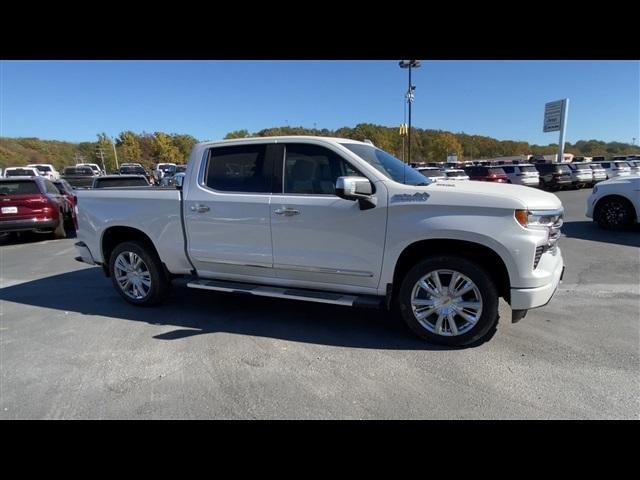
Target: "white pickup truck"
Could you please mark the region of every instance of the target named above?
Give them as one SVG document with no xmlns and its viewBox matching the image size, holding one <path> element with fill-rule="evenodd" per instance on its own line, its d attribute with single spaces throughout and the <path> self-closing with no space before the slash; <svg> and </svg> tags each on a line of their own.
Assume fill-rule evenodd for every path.
<svg viewBox="0 0 640 480">
<path fill-rule="evenodd" d="M 148 305 L 164 301 L 173 278 L 185 275 L 191 288 L 354 306 L 375 306 L 396 311 L 416 334 L 431 341 L 451 345 L 466 345 L 483 339 L 497 324 L 499 296 L 512 306 L 512 322 L 521 319 L 528 310 L 548 304 L 562 278 L 564 266 L 558 243 L 564 207 L 555 195 L 527 187 L 480 182 L 432 181 L 372 144 L 337 138 L 291 136 L 241 139 L 196 144 L 192 150 L 184 179 L 177 188 L 110 189 L 78 191 L 78 260 L 102 266 L 120 295 L 131 304 Z"/>
</svg>

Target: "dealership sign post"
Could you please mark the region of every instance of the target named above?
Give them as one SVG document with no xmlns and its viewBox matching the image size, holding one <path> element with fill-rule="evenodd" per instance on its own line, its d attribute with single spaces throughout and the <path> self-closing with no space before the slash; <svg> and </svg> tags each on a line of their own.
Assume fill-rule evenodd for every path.
<svg viewBox="0 0 640 480">
<path fill-rule="evenodd" d="M 559 147 L 558 151 L 557 162 L 562 162 L 563 160 L 567 112 L 568 114 L 569 98 L 561 100 L 547 103 L 545 106 L 543 132 L 548 132 L 559 131 Z"/>
</svg>

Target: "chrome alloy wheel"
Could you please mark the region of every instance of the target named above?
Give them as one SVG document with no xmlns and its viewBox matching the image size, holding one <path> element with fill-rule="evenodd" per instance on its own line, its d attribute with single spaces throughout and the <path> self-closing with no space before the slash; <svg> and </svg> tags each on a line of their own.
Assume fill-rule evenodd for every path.
<svg viewBox="0 0 640 480">
<path fill-rule="evenodd" d="M 470 278 L 456 271 L 443 269 L 433 271 L 422 277 L 413 287 L 411 298 L 411 306 L 416 320 L 428 331 L 438 335 L 447 336 L 455 336 L 464 334 L 476 325 L 482 315 L 482 298 L 478 288 Z"/>
<path fill-rule="evenodd" d="M 133 299 L 138 300 L 145 298 L 149 293 L 151 286 L 151 280 L 150 273 L 147 266 L 139 255 L 133 252 L 127 251 L 120 253 L 117 257 L 114 264 L 114 274 L 118 284 L 124 294 Z"/>
</svg>

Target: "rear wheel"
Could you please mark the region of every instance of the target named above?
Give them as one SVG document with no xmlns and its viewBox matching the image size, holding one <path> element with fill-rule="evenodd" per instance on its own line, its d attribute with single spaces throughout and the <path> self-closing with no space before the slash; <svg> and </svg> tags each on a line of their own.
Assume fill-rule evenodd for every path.
<svg viewBox="0 0 640 480">
<path fill-rule="evenodd" d="M 110 258 L 109 266 L 113 285 L 116 290 L 127 302 L 137 305 L 153 305 L 161 302 L 165 299 L 170 287 L 170 282 L 157 255 L 146 243 L 135 241 L 120 243 L 113 251 Z"/>
<path fill-rule="evenodd" d="M 463 346 L 482 340 L 498 323 L 498 293 L 494 283 L 486 271 L 477 264 L 462 257 L 443 255 L 424 260 L 413 267 L 406 275 L 401 285 L 398 298 L 401 315 L 411 330 L 419 336 L 432 342 L 452 346 Z"/>
<path fill-rule="evenodd" d="M 632 205 L 625 197 L 614 196 L 606 197 L 599 201 L 594 213 L 594 218 L 601 228 L 609 230 L 624 228 L 631 225 L 635 217 L 635 213 Z"/>
</svg>

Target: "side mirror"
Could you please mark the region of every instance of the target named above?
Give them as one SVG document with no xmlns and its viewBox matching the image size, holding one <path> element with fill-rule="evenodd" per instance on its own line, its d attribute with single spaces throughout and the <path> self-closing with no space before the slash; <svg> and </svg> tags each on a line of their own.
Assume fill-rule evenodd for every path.
<svg viewBox="0 0 640 480">
<path fill-rule="evenodd" d="M 361 210 L 367 209 L 375 207 L 375 197 L 372 197 L 373 189 L 371 182 L 367 178 L 354 176 L 346 176 L 344 177 L 338 177 L 336 181 L 335 192 L 338 197 L 348 200 L 355 201 L 359 201 Z"/>
<path fill-rule="evenodd" d="M 185 177 L 181 175 L 174 178 L 174 183 L 176 188 L 181 189 L 183 185 L 184 178 Z"/>
</svg>

